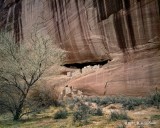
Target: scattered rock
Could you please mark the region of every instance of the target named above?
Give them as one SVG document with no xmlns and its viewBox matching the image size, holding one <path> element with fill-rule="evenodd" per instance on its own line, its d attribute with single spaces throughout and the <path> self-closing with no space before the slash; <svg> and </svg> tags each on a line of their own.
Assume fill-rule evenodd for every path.
<svg viewBox="0 0 160 128">
<path fill-rule="evenodd" d="M 110 115 L 111 112 L 120 112 L 122 109 L 122 105 L 120 104 L 111 104 L 107 106 L 102 109 L 103 113 L 107 115 Z"/>
<path fill-rule="evenodd" d="M 88 102 L 84 102 L 85 105 L 90 107 L 92 109 L 98 109 L 98 105 L 95 103 Z"/>
<path fill-rule="evenodd" d="M 122 104 L 111 104 L 106 107 L 109 109 L 122 109 Z"/>
</svg>

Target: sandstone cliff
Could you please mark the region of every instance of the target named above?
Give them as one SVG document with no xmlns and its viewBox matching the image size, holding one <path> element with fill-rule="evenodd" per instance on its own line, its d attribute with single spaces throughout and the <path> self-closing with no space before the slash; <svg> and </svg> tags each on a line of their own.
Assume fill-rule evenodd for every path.
<svg viewBox="0 0 160 128">
<path fill-rule="evenodd" d="M 148 92 L 151 87 L 160 86 L 160 69 L 159 71 L 160 63 L 160 58 L 159 54 L 160 48 L 160 0 L 0 0 L 0 28 L 13 32 L 16 41 L 21 43 L 21 40 L 29 40 L 30 33 L 32 32 L 35 25 L 38 26 L 39 31 L 44 35 L 48 35 L 53 39 L 55 44 L 66 51 L 67 57 L 65 64 L 83 63 L 90 62 L 97 62 L 107 60 L 111 60 L 110 65 L 105 71 L 103 81 L 101 76 L 98 83 L 93 84 L 91 81 L 95 80 L 93 76 L 87 79 L 85 84 L 82 82 L 86 77 L 78 81 L 73 80 L 70 84 L 74 85 L 78 83 L 86 87 L 90 87 L 96 86 L 96 88 L 103 88 L 106 82 L 115 81 L 111 83 L 112 88 L 124 88 L 125 90 L 135 87 L 135 89 L 144 85 L 143 87 L 149 89 L 143 92 Z M 110 75 L 108 72 L 117 68 L 117 71 L 113 72 L 114 75 Z M 99 91 L 100 95 L 104 92 Z M 121 93 L 124 90 L 120 90 Z"/>
</svg>

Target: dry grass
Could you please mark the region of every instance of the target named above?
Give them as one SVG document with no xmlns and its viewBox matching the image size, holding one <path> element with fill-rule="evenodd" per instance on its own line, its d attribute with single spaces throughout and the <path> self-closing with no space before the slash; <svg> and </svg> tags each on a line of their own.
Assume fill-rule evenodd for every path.
<svg viewBox="0 0 160 128">
<path fill-rule="evenodd" d="M 0 122 L 0 128 L 77 128 L 75 127 L 84 128 L 117 128 L 118 126 L 119 125 L 126 122 L 125 120 L 119 121 L 110 121 L 109 118 L 110 115 L 96 116 L 90 116 L 88 122 L 88 124 L 79 126 L 78 125 L 74 125 L 72 117 L 73 115 L 73 111 L 68 108 L 67 109 L 69 114 L 67 119 L 57 119 L 57 120 L 53 118 L 55 113 L 59 110 L 64 108 L 62 108 L 51 107 L 37 114 L 31 115 L 27 118 L 22 120 L 22 121 L 17 122 L 13 122 L 13 121 L 8 119 L 4 120 L 1 115 Z M 141 108 L 140 107 L 136 109 L 131 111 L 127 110 L 128 115 L 132 118 L 131 122 L 133 123 L 138 121 L 145 122 L 149 122 L 151 119 L 152 116 L 153 118 L 155 114 L 157 118 L 160 113 L 160 112 L 158 109 L 151 107 L 153 108 L 145 108 L 147 109 Z M 156 122 L 156 124 L 150 125 L 144 125 L 144 128 L 158 128 L 159 125 L 160 127 L 160 119 L 158 118 L 154 119 L 154 118 L 152 120 L 152 122 Z M 136 128 L 139 126 L 133 125 L 126 125 L 126 128 Z"/>
</svg>

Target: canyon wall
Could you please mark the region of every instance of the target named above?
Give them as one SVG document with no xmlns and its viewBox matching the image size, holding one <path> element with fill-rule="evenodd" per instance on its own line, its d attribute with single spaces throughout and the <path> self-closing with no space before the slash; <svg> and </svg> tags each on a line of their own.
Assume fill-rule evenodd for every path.
<svg viewBox="0 0 160 128">
<path fill-rule="evenodd" d="M 133 87 L 138 88 L 138 86 L 143 84 L 146 88 L 151 87 L 160 86 L 160 69 L 159 71 L 160 63 L 160 58 L 159 54 L 160 48 L 160 0 L 0 0 L 0 28 L 12 32 L 16 42 L 19 43 L 23 40 L 30 41 L 31 33 L 35 30 L 46 36 L 50 36 L 52 39 L 54 44 L 60 48 L 65 50 L 67 54 L 67 59 L 65 60 L 65 64 L 83 63 L 90 62 L 98 62 L 106 60 L 111 60 L 110 65 L 106 71 L 103 80 L 101 80 L 102 77 L 99 78 L 99 85 L 96 83 L 97 88 L 105 85 L 106 81 L 112 81 L 112 88 L 118 87 L 126 89 Z M 90 76 L 84 85 L 84 79 L 74 82 L 69 83 L 74 86 L 76 83 L 78 86 L 82 85 L 86 87 L 92 87 L 93 83 L 89 83 L 95 79 Z M 114 68 L 123 69 L 123 70 L 115 71 L 115 75 L 108 80 L 108 75 L 113 76 L 106 72 Z M 112 93 L 117 93 L 113 88 Z M 100 90 L 98 94 L 104 94 Z M 140 78 L 144 82 L 139 82 Z M 119 68 L 115 65 L 121 66 Z"/>
</svg>

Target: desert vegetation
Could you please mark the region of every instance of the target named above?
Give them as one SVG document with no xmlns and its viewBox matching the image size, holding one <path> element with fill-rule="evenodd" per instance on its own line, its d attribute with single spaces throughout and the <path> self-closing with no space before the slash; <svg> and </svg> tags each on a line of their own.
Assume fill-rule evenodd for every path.
<svg viewBox="0 0 160 128">
<path fill-rule="evenodd" d="M 128 110 L 133 110 L 137 107 L 142 105 L 143 106 L 149 107 L 152 106 L 158 107 L 156 108 L 159 109 L 160 101 L 160 92 L 156 90 L 156 91 L 152 93 L 147 97 L 128 97 L 120 96 L 116 97 L 116 96 L 109 97 L 109 96 L 101 98 L 100 97 L 86 98 L 85 100 L 89 102 L 93 102 L 99 105 L 106 105 L 118 103 L 122 104 L 123 107 Z"/>
<path fill-rule="evenodd" d="M 84 128 L 88 127 L 95 128 L 105 128 L 106 126 L 109 128 L 125 128 L 129 127 L 134 128 L 141 127 L 152 128 L 158 128 L 160 121 L 159 123 L 160 117 L 159 119 L 160 112 L 159 114 L 159 109 L 156 104 L 160 104 L 159 97 L 160 92 L 156 92 L 147 97 L 140 98 L 136 97 L 115 97 L 117 96 L 111 97 L 89 97 L 84 99 L 78 98 L 71 99 L 69 98 L 64 101 L 59 101 L 59 105 L 55 107 L 55 104 L 48 104 L 48 107 L 45 108 L 40 111 L 34 113 L 30 113 L 26 119 L 26 116 L 22 117 L 18 122 L 15 122 L 11 121 L 9 117 L 8 118 L 1 115 L 0 119 L 1 125 L 0 123 L 0 127 L 25 127 L 36 127 L 59 128 L 71 128 L 80 127 Z M 130 107 L 125 107 L 130 105 L 133 106 L 131 110 Z M 7 112 L 6 115 L 8 114 Z"/>
<path fill-rule="evenodd" d="M 22 42 L 18 44 L 12 41 L 11 37 L 6 33 L 1 33 L 0 38 L 0 83 L 0 127 L 11 127 L 9 128 L 18 127 L 27 128 L 25 127 L 69 128 L 81 127 L 84 128 L 106 128 L 104 127 L 113 128 L 126 128 L 131 125 L 136 128 L 137 127 L 151 127 L 158 128 L 160 121 L 160 93 L 157 89 L 151 94 L 147 97 L 137 97 L 115 96 L 94 96 L 78 97 L 66 98 L 63 100 L 58 100 L 59 95 L 57 90 L 56 90 L 55 86 L 48 88 L 45 87 L 45 83 L 42 82 L 41 78 L 45 79 L 45 73 L 47 69 L 54 65 L 60 65 L 65 55 L 63 51 L 59 50 L 53 46 L 50 40 L 41 36 L 35 35 L 31 43 Z M 57 73 L 57 68 L 56 70 L 51 74 Z M 44 86 L 39 85 L 39 83 L 43 84 Z M 142 120 L 146 120 L 143 123 Z M 141 121 L 138 123 L 136 122 Z"/>
<path fill-rule="evenodd" d="M 51 40 L 42 37 L 37 34 L 35 34 L 34 38 L 31 38 L 32 42 L 28 43 L 24 42 L 18 44 L 15 42 L 13 40 L 9 34 L 2 32 L 1 31 L 0 38 L 0 63 L 1 61 L 0 68 L 0 112 L 3 113 L 9 112 L 13 115 L 13 120 L 19 120 L 23 115 L 31 113 L 35 111 L 40 106 L 36 106 L 35 102 L 29 102 L 36 100 L 35 96 L 34 95 L 34 100 L 29 100 L 28 97 L 29 92 L 31 91 L 36 82 L 40 80 L 45 71 L 52 65 L 61 63 L 63 55 L 63 52 L 60 51 L 53 46 Z M 43 94 L 45 95 L 44 91 Z M 40 99 L 40 94 L 39 97 Z"/>
</svg>

